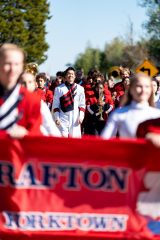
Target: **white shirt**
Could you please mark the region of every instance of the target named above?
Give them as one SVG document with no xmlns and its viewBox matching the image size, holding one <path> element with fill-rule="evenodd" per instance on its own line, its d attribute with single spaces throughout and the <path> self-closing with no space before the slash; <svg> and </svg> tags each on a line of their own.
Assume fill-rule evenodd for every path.
<svg viewBox="0 0 160 240">
<path fill-rule="evenodd" d="M 42 100 L 41 101 L 41 111 L 42 119 L 41 132 L 46 136 L 50 136 L 61 137 L 61 134 L 54 121 L 53 120 L 51 113 L 46 103 Z"/>
<path fill-rule="evenodd" d="M 101 135 L 103 139 L 108 139 L 114 137 L 116 137 L 117 132 L 118 132 L 120 137 L 123 138 L 135 138 L 138 125 L 145 120 L 159 118 L 160 116 L 160 109 L 155 108 L 150 106 L 149 105 L 148 103 L 144 104 L 138 103 L 134 101 L 132 101 L 130 105 L 119 108 L 112 112 L 103 130 Z"/>
<path fill-rule="evenodd" d="M 56 108 L 60 110 L 54 113 L 54 118 L 55 120 L 60 119 L 61 125 L 60 123 L 59 129 L 62 135 L 62 136 L 66 137 L 71 136 L 69 137 L 81 138 L 81 126 L 78 122 L 78 118 L 81 118 L 82 122 L 84 118 L 84 111 L 79 110 L 81 109 L 81 108 L 85 110 L 85 97 L 84 88 L 78 84 L 74 83 L 77 87 L 76 92 L 75 90 L 74 105 L 74 109 L 70 111 L 66 112 L 63 112 L 61 108 L 60 99 L 62 96 L 68 92 L 68 89 L 65 84 L 61 84 L 61 85 L 55 88 L 54 98 L 53 100 L 52 111 Z"/>
<path fill-rule="evenodd" d="M 160 94 L 158 92 L 157 95 L 154 96 L 154 99 L 155 107 L 160 109 Z"/>
</svg>

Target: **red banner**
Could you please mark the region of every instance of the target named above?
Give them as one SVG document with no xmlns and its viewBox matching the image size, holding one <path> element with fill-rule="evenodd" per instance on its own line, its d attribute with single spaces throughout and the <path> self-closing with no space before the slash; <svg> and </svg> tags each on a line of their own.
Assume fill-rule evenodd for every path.
<svg viewBox="0 0 160 240">
<path fill-rule="evenodd" d="M 160 239 L 160 149 L 155 148 L 149 143 L 134 140 L 128 141 L 92 139 L 73 139 L 42 137 L 26 138 L 21 141 L 12 140 L 5 138 L 0 138 L 0 239 L 32 239 L 45 240 L 54 239 L 58 240 L 65 239 L 74 239 L 78 240 L 86 239 Z"/>
</svg>

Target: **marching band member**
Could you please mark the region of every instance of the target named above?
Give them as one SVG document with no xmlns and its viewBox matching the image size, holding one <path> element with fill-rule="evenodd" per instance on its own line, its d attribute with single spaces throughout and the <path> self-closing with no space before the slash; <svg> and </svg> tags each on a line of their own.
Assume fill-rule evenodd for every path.
<svg viewBox="0 0 160 240">
<path fill-rule="evenodd" d="M 38 86 L 38 90 L 39 88 L 43 94 L 42 95 L 42 100 L 44 100 L 49 108 L 50 110 L 52 105 L 53 99 L 53 95 L 52 91 L 48 89 L 45 85 L 47 80 L 47 78 L 45 74 L 46 73 L 40 73 L 36 75 L 36 81 Z"/>
<path fill-rule="evenodd" d="M 129 86 L 130 82 L 131 71 L 127 68 L 125 68 L 121 66 L 119 68 L 119 73 L 122 80 L 114 85 L 113 89 L 112 90 L 112 95 L 114 95 L 115 108 L 116 107 L 122 106 L 121 105 L 121 103 L 122 99 L 126 92 Z"/>
<path fill-rule="evenodd" d="M 40 110 L 40 102 L 38 97 L 32 93 L 29 92 L 18 83 L 19 77 L 23 70 L 24 64 L 25 55 L 22 49 L 16 45 L 7 43 L 0 46 L 0 132 L 6 133 L 15 138 L 21 138 L 29 134 L 35 135 L 42 134 L 40 128 L 42 121 Z"/>
<path fill-rule="evenodd" d="M 43 134 L 43 135 L 48 136 L 53 136 L 60 137 L 61 135 L 59 130 L 55 124 L 55 122 L 54 122 L 50 111 L 46 103 L 40 98 L 39 100 L 41 101 L 41 105 L 42 123 L 41 130 Z M 35 77 L 32 73 L 26 72 L 25 72 L 21 74 L 20 79 L 21 84 L 27 88 L 27 90 L 36 94 L 37 94 L 36 89 L 36 82 Z"/>
<path fill-rule="evenodd" d="M 62 84 L 55 88 L 54 98 L 53 103 L 53 107 L 52 105 L 55 121 L 61 132 L 62 136 L 67 137 L 72 136 L 70 137 L 75 137 L 80 138 L 81 136 L 81 125 L 83 121 L 84 117 L 85 107 L 85 99 L 84 88 L 78 84 L 75 83 L 75 79 L 76 77 L 74 68 L 70 67 L 69 66 L 64 73 L 65 83 Z"/>
<path fill-rule="evenodd" d="M 94 135 L 100 135 L 103 129 L 108 118 L 108 115 L 113 109 L 112 103 L 111 105 L 109 99 L 107 99 L 106 94 L 105 96 L 105 91 L 104 83 L 99 82 L 95 84 L 94 93 L 94 100 L 92 96 L 92 104 L 85 103 L 87 104 L 88 116 L 88 133 L 86 130 L 85 134 Z"/>
<path fill-rule="evenodd" d="M 54 92 L 56 87 L 63 83 L 63 72 L 62 71 L 58 71 L 56 74 L 56 79 L 53 81 L 52 82 L 49 88 L 49 90 L 53 91 L 52 92 L 54 97 Z"/>
<path fill-rule="evenodd" d="M 160 118 L 155 118 L 157 119 L 150 119 L 143 122 L 139 124 L 137 131 L 137 137 L 140 138 L 145 138 L 151 142 L 157 147 L 160 147 Z"/>
<path fill-rule="evenodd" d="M 102 133 L 102 138 L 107 139 L 111 138 L 112 137 L 116 137 L 118 132 L 120 137 L 133 138 L 135 138 L 138 125 L 142 122 L 148 119 L 160 117 L 160 110 L 152 106 L 154 106 L 153 99 L 153 90 L 152 85 L 151 78 L 145 74 L 139 73 L 132 77 L 130 81 L 130 85 L 128 91 L 126 95 L 126 102 L 123 107 L 119 108 L 116 109 L 110 116 L 104 129 Z"/>
</svg>

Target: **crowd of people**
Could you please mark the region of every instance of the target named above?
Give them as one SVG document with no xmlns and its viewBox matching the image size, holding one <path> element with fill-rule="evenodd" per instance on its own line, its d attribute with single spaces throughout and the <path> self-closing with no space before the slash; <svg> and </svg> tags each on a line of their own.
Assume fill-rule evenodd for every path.
<svg viewBox="0 0 160 240">
<path fill-rule="evenodd" d="M 160 76 L 158 75 L 152 78 L 143 73 L 138 73 L 131 72 L 129 68 L 120 66 L 118 70 L 105 76 L 98 69 L 91 69 L 85 77 L 83 70 L 77 70 L 72 67 L 68 67 L 65 71 L 59 71 L 56 75 L 56 79 L 51 80 L 47 74 L 42 72 L 34 74 L 28 71 L 24 68 L 25 60 L 25 55 L 23 50 L 18 46 L 13 44 L 5 43 L 0 48 L 0 133 L 9 135 L 14 138 L 22 138 L 26 135 L 40 135 L 62 137 L 69 137 L 80 138 L 84 136 L 97 136 L 103 139 L 109 139 L 113 137 L 122 138 L 128 138 L 145 137 L 152 141 L 156 146 L 160 146 L 160 92 L 159 90 Z"/>
</svg>

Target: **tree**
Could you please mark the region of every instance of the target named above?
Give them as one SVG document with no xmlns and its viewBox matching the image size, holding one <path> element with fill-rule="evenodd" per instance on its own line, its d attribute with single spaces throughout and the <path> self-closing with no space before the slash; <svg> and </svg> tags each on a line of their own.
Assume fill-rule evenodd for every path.
<svg viewBox="0 0 160 240">
<path fill-rule="evenodd" d="M 160 2 L 159 2 L 156 0 L 141 0 L 140 3 L 141 6 L 146 8 L 147 12 L 148 20 L 144 25 L 144 26 L 147 30 L 151 37 L 156 39 L 160 39 L 160 7 Z"/>
<path fill-rule="evenodd" d="M 126 45 L 126 47 L 124 49 L 122 56 L 122 65 L 128 67 L 134 71 L 136 66 L 137 66 L 145 59 L 149 58 L 147 44 L 148 43 L 144 40 L 142 40 L 132 45 Z"/>
<path fill-rule="evenodd" d="M 76 58 L 75 65 L 74 63 L 75 68 L 81 68 L 83 69 L 85 74 L 87 74 L 90 69 L 96 68 L 102 70 L 100 69 L 101 65 L 101 59 L 102 55 L 100 54 L 102 54 L 100 50 L 98 49 L 90 48 L 92 47 L 88 46 L 85 51 L 84 53 L 78 55 L 77 60 Z"/>
<path fill-rule="evenodd" d="M 75 62 L 74 67 L 77 68 L 83 68 L 86 75 L 90 69 L 96 68 L 100 70 L 103 74 L 106 74 L 110 68 L 110 67 L 117 66 L 125 66 L 130 68 L 134 71 L 136 66 L 140 64 L 144 59 L 148 58 L 148 42 L 143 39 L 142 39 L 138 42 L 134 43 L 132 38 L 132 41 L 130 36 L 125 42 L 124 40 L 117 37 L 117 38 L 113 39 L 110 44 L 106 44 L 105 47 L 104 51 L 100 51 L 99 49 L 94 49 L 90 47 L 87 47 L 84 53 L 80 54 L 79 55 Z"/>
<path fill-rule="evenodd" d="M 141 0 L 140 3 L 141 6 L 146 8 L 147 10 L 148 20 L 144 25 L 147 31 L 149 36 L 148 45 L 148 49 L 150 57 L 155 60 L 158 65 L 160 64 L 160 1 L 158 0 Z"/>
<path fill-rule="evenodd" d="M 138 42 L 134 43 L 132 36 L 132 34 L 129 34 L 126 39 L 124 42 L 124 40 L 117 37 L 118 38 L 113 39 L 111 43 L 110 44 L 106 44 L 105 49 L 105 53 L 108 65 L 107 65 L 109 68 L 115 66 L 119 66 L 121 65 L 125 67 L 128 67 L 134 71 L 135 66 L 136 66 L 140 63 L 145 59 L 148 58 L 147 44 L 145 40 L 142 39 Z"/>
<path fill-rule="evenodd" d="M 0 35 L 0 42 L 1 44 L 6 42 L 13 43 L 17 44 L 23 48 L 27 54 L 27 62 L 36 62 L 40 64 L 45 61 L 47 57 L 45 54 L 49 46 L 45 41 L 45 36 L 46 32 L 45 27 L 45 20 L 50 19 L 49 12 L 49 3 L 47 3 L 47 0 L 36 0 L 32 1 L 28 0 L 0 0 L 0 30 L 1 28 Z"/>
<path fill-rule="evenodd" d="M 114 38 L 110 44 L 106 44 L 104 52 L 105 52 L 106 58 L 108 63 L 108 67 L 117 66 L 123 65 L 122 64 L 122 57 L 124 50 L 124 49 L 126 45 L 124 41 L 117 37 L 115 38 Z"/>
<path fill-rule="evenodd" d="M 151 60 L 152 58 L 153 60 L 157 66 L 160 66 L 160 41 L 159 39 L 155 39 L 151 38 L 149 42 L 148 40 L 147 46 L 148 44 L 148 49 Z"/>
</svg>

